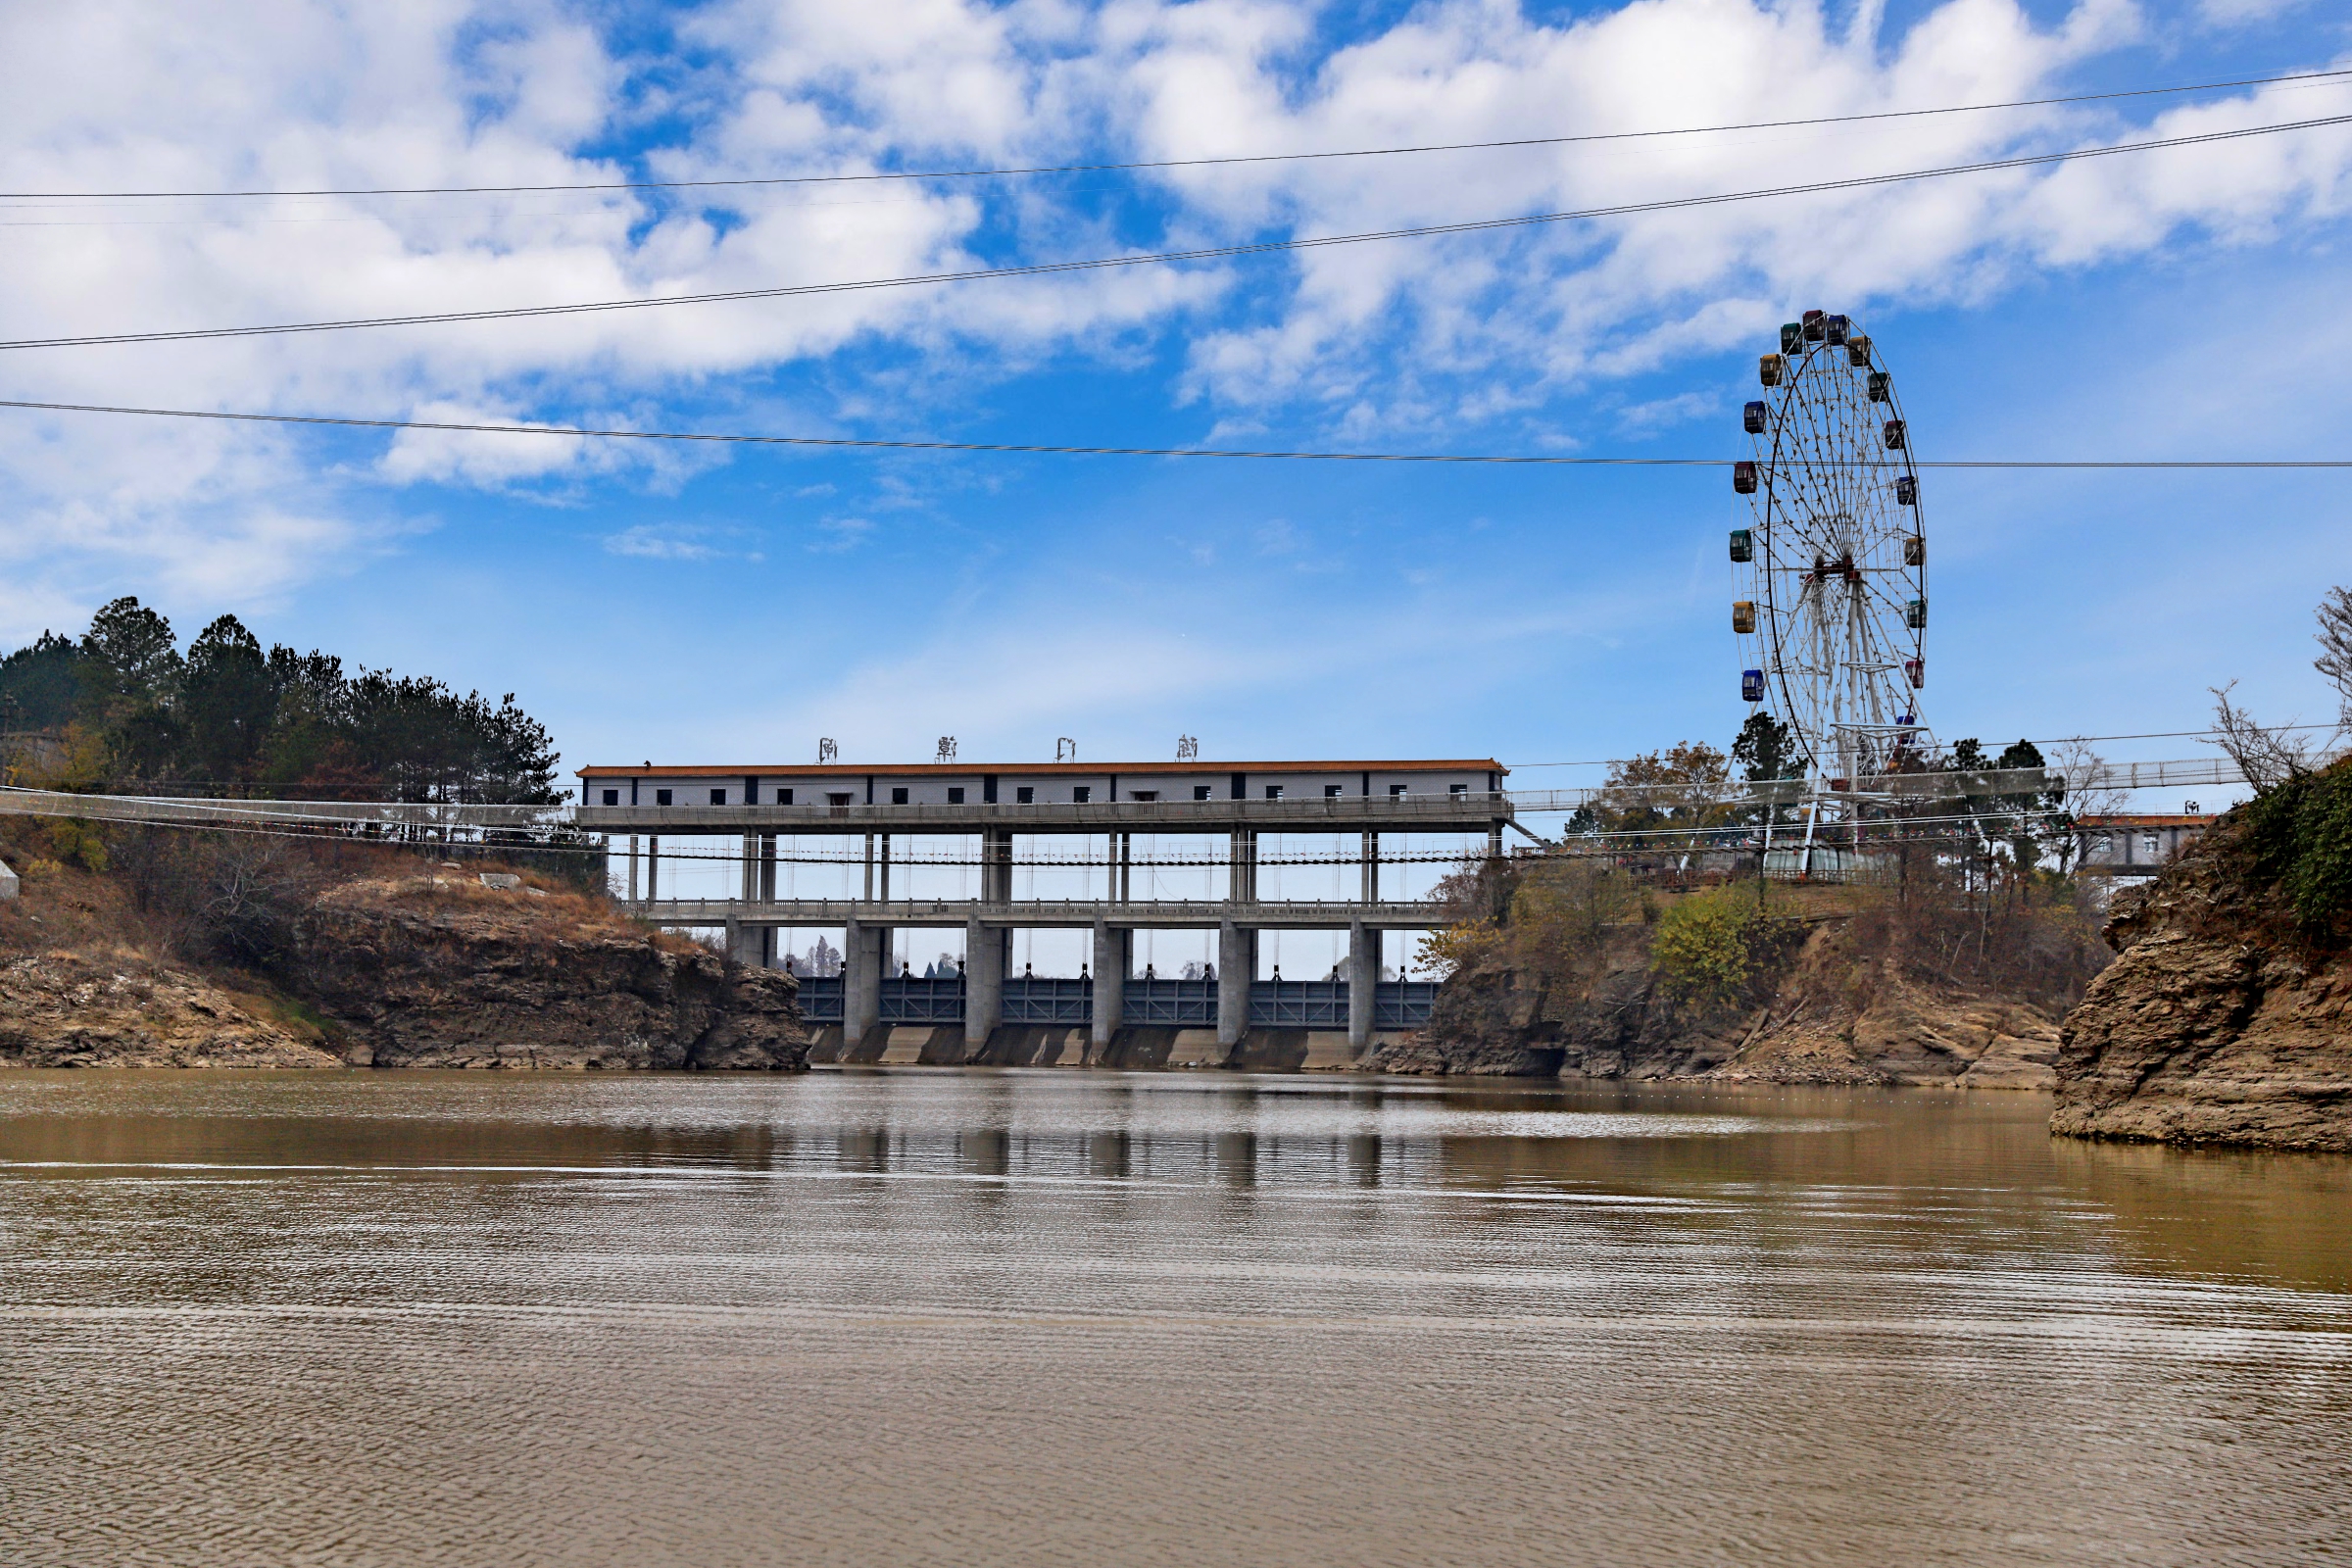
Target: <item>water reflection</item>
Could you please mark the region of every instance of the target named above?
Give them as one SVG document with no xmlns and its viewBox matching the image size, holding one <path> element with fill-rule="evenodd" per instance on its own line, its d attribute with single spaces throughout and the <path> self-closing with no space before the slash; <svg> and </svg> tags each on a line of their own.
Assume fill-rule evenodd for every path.
<svg viewBox="0 0 2352 1568">
<path fill-rule="evenodd" d="M 2344 1547 L 2352 1494 L 2352 1161 L 2052 1142 L 2035 1097 L 1860 1091 L 1746 1091 L 1074 1073 L 866 1070 L 779 1079 L 34 1073 L 0 1077 L 1 1560 L 233 1562 L 1088 1561 L 2299 1561 Z"/>
</svg>

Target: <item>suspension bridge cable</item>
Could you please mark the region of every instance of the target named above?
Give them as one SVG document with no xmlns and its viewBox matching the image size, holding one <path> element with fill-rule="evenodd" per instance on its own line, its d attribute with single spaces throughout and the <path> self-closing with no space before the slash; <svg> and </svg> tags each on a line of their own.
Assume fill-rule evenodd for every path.
<svg viewBox="0 0 2352 1568">
<path fill-rule="evenodd" d="M 410 187 L 330 187 L 277 190 L 0 191 L 0 201 L 88 201 L 181 199 L 279 199 L 343 197 L 537 194 L 678 190 L 1043 176 L 1306 162 L 1627 141 L 1869 122 L 2116 101 L 2281 84 L 2324 85 L 2352 75 L 2352 70 L 2333 70 L 2185 84 L 1986 103 L 1694 126 L 1356 149 L 1252 154 L 1117 163 L 920 171 L 874 171 L 846 173 L 532 184 Z"/>
<path fill-rule="evenodd" d="M 1886 186 L 1958 175 L 2051 166 L 2123 154 L 2207 145 L 2352 122 L 2352 114 L 2224 130 L 1733 192 L 1624 203 L 1579 210 L 1178 250 L 888 277 L 548 305 L 408 314 L 246 326 L 83 334 L 0 341 L 0 350 L 207 341 L 414 325 L 449 324 L 578 316 L 690 305 L 791 298 L 1240 258 L 1402 239 L 1440 237 Z"/>
<path fill-rule="evenodd" d="M 0 399 L 0 409 L 340 428 L 735 445 L 993 454 L 1230 459 L 1592 467 L 1730 467 L 1738 459 L 1724 458 L 1417 453 L 1259 449 L 1172 448 L 1064 444 L 962 442 L 882 438 L 822 437 L 732 432 L 662 431 L 537 424 L 517 424 L 178 409 Z M 1963 459 L 1915 461 L 1914 467 L 1946 469 L 2120 470 L 2352 469 L 2352 459 Z M 1874 466 L 1871 459 L 1826 460 L 1856 466 Z M 1581 763 L 1533 763 L 1524 767 L 1600 765 Z"/>
</svg>

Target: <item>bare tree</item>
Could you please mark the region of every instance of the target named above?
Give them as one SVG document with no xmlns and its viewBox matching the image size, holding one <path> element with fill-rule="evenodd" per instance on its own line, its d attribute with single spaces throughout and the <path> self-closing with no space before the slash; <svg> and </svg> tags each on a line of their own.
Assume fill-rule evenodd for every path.
<svg viewBox="0 0 2352 1568">
<path fill-rule="evenodd" d="M 2329 590 L 2316 611 L 2320 628 L 2315 637 L 2324 651 L 2313 666 L 2328 678 L 2339 694 L 2339 714 L 2342 722 L 2352 726 L 2352 590 L 2339 585 Z"/>
<path fill-rule="evenodd" d="M 2209 689 L 2216 698 L 2214 744 L 2224 751 L 2259 795 L 2311 771 L 2315 760 L 2312 741 L 2296 736 L 2290 726 L 2263 726 L 2248 711 L 2230 701 L 2236 682 L 2232 681 L 2227 686 Z"/>
<path fill-rule="evenodd" d="M 2127 804 L 2128 793 L 2107 782 L 2106 762 L 2085 738 L 2076 737 L 2054 743 L 2048 772 L 2061 793 L 2065 810 L 2046 819 L 2046 843 L 2062 873 L 2070 869 L 2082 847 L 2082 826 L 2087 819 L 2118 815 Z"/>
</svg>

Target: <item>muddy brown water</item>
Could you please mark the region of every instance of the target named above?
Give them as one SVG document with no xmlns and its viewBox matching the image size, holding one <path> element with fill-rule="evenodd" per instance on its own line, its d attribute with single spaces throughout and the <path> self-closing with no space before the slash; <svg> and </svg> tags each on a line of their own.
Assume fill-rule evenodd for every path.
<svg viewBox="0 0 2352 1568">
<path fill-rule="evenodd" d="M 792 1077 L 189 1073 L 0 1074 L 0 1560 L 11 1564 L 1523 1563 L 2305 1563 L 2352 1554 L 2352 1161 L 2052 1142 L 2038 1096 L 1858 1091 L 1713 1092 L 1088 1072 L 851 1069 Z"/>
</svg>

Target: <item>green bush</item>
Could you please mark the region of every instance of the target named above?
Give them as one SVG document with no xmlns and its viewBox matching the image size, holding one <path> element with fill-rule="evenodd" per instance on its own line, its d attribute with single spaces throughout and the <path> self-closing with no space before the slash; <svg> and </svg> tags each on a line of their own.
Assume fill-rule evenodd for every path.
<svg viewBox="0 0 2352 1568">
<path fill-rule="evenodd" d="M 1752 896 L 1728 887 L 1686 897 L 1659 913 L 1652 938 L 1651 966 L 1663 992 L 1678 1005 L 1698 1011 L 1729 1004 L 1742 998 L 1755 971 L 1752 937 L 1759 917 Z"/>
<path fill-rule="evenodd" d="M 2281 891 L 2298 925 L 2311 935 L 2333 931 L 2352 902 L 2352 772 L 2339 766 L 2293 778 L 2258 796 L 2247 806 L 2248 841 L 2258 877 Z"/>
</svg>

